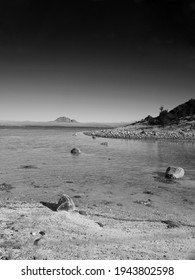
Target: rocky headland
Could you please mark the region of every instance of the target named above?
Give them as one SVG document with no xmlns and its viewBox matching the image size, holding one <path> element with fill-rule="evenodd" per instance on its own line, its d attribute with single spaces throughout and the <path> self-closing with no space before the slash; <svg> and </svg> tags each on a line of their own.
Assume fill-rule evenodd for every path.
<svg viewBox="0 0 195 280">
<path fill-rule="evenodd" d="M 140 121 L 121 127 L 113 129 L 109 129 L 99 130 L 88 132 L 83 132 L 87 135 L 95 137 L 113 138 L 128 139 L 159 139 L 182 140 L 195 140 L 195 99 L 192 99 L 187 102 L 178 106 L 172 110 L 168 112 L 162 108 L 160 114 L 155 118 L 148 116 L 144 119 Z"/>
</svg>

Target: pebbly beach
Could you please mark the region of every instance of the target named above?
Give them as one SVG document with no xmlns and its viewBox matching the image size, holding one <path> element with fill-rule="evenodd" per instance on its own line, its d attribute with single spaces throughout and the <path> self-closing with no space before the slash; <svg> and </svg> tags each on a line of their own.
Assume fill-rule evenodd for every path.
<svg viewBox="0 0 195 280">
<path fill-rule="evenodd" d="M 162 127 L 158 126 L 140 125 L 142 124 L 134 125 L 130 125 L 126 127 L 120 127 L 113 129 L 107 129 L 92 131 L 84 132 L 86 135 L 94 137 L 110 138 L 123 139 L 149 139 L 158 140 L 162 139 L 173 140 L 194 141 L 195 139 L 195 124 L 191 123 L 187 124 L 185 122 L 185 126 L 184 124 L 179 126 L 172 126 Z"/>
<path fill-rule="evenodd" d="M 113 138 L 122 139 L 152 139 L 156 140 L 163 139 L 172 140 L 195 141 L 195 99 L 191 99 L 188 101 L 180 105 L 169 111 L 161 107 L 159 115 L 157 117 L 153 117 L 149 115 L 143 119 L 130 124 L 112 129 L 106 129 L 89 132 L 84 133 L 93 137 Z"/>
</svg>

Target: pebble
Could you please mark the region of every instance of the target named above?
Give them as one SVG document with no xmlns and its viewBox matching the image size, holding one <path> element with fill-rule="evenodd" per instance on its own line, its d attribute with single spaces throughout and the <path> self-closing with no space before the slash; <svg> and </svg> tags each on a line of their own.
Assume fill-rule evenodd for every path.
<svg viewBox="0 0 195 280">
<path fill-rule="evenodd" d="M 87 215 L 86 211 L 82 210 L 80 210 L 77 212 L 81 215 L 83 215 L 87 216 Z"/>
</svg>

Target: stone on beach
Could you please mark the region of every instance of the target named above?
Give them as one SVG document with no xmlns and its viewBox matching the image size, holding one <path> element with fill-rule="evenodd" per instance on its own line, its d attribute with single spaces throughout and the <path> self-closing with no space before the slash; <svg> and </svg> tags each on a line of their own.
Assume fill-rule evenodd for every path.
<svg viewBox="0 0 195 280">
<path fill-rule="evenodd" d="M 58 202 L 58 206 L 57 211 L 74 211 L 75 209 L 75 205 L 73 201 L 68 195 L 64 194 L 62 194 Z"/>
<path fill-rule="evenodd" d="M 71 153 L 72 154 L 77 155 L 81 153 L 81 152 L 78 148 L 74 148 L 70 151 Z"/>
<path fill-rule="evenodd" d="M 169 179 L 175 179 L 182 178 L 184 175 L 184 169 L 180 167 L 177 167 L 171 166 L 169 167 L 168 167 L 165 173 L 165 177 Z"/>
</svg>

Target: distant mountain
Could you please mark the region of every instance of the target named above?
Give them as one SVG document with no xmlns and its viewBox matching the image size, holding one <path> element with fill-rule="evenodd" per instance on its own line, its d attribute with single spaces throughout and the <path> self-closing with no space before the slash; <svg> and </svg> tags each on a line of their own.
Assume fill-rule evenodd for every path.
<svg viewBox="0 0 195 280">
<path fill-rule="evenodd" d="M 149 115 L 144 119 L 136 123 L 138 123 L 153 125 L 161 125 L 163 126 L 175 124 L 178 125 L 181 121 L 188 120 L 188 121 L 193 120 L 191 121 L 195 120 L 195 99 L 190 99 L 190 100 L 184 103 L 179 105 L 173 109 L 169 111 L 161 107 L 160 110 L 159 116 L 155 117 L 153 117 Z"/>
<path fill-rule="evenodd" d="M 63 116 L 58 118 L 54 121 L 57 122 L 62 122 L 71 123 L 69 122 L 73 123 L 77 123 L 77 121 L 73 119 L 68 118 L 68 117 Z"/>
</svg>

